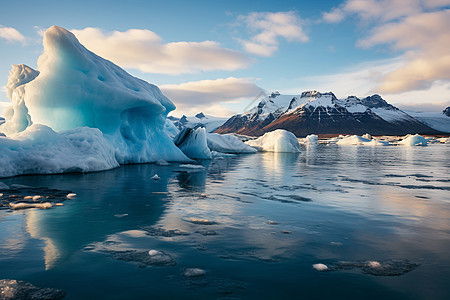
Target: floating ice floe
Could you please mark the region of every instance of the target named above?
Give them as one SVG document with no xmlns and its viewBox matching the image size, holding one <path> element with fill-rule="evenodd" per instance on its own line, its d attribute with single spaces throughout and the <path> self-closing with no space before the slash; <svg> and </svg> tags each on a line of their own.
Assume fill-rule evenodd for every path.
<svg viewBox="0 0 450 300">
<path fill-rule="evenodd" d="M 427 141 L 423 136 L 416 134 L 414 135 L 408 135 L 401 141 L 397 144 L 403 145 L 410 146 L 427 146 Z"/>
<path fill-rule="evenodd" d="M 254 140 L 249 140 L 245 142 L 245 143 L 262 151 L 275 152 L 288 152 L 295 153 L 300 152 L 300 146 L 296 137 L 293 133 L 282 129 L 278 129 L 271 132 L 266 133 L 262 136 Z"/>
<path fill-rule="evenodd" d="M 364 138 L 360 136 L 354 135 L 350 135 L 352 136 L 345 136 L 339 139 L 336 143 L 338 145 L 355 145 L 376 146 L 385 146 L 389 145 L 389 143 L 375 139 L 370 139 Z"/>
<path fill-rule="evenodd" d="M 49 202 L 39 203 L 26 203 L 20 202 L 22 203 L 9 203 L 10 208 L 14 210 L 16 210 L 32 208 L 47 209 L 52 208 L 53 204 Z"/>
<path fill-rule="evenodd" d="M 182 164 L 178 166 L 182 168 L 193 169 L 205 169 L 205 167 L 201 165 L 187 164 Z"/>
<path fill-rule="evenodd" d="M 323 271 L 328 270 L 328 266 L 327 265 L 320 263 L 316 263 L 318 264 L 313 264 L 313 268 L 317 270 L 318 271 Z"/>
<path fill-rule="evenodd" d="M 62 290 L 55 289 L 49 288 L 40 288 L 35 286 L 28 282 L 8 279 L 2 279 L 0 282 L 0 299 L 41 299 L 56 300 L 63 299 L 67 294 Z"/>
<path fill-rule="evenodd" d="M 173 132 L 166 125 L 167 114 L 175 108 L 174 104 L 162 94 L 158 87 L 130 75 L 115 64 L 96 55 L 82 46 L 73 34 L 62 28 L 53 25 L 44 33 L 44 52 L 38 60 L 38 71 L 24 65 L 15 65 L 11 71 L 6 88 L 7 95 L 12 101 L 11 106 L 5 110 L 5 122 L 0 125 L 0 131 L 7 136 L 0 138 L 0 178 L 24 174 L 39 173 L 90 172 L 115 168 L 120 164 L 154 162 L 159 160 L 186 162 L 190 160 L 174 144 L 168 133 Z"/>
<path fill-rule="evenodd" d="M 76 197 L 78 195 L 75 193 L 70 193 L 65 196 L 69 199 L 72 199 Z"/>
<path fill-rule="evenodd" d="M 159 180 L 160 178 L 161 177 L 157 174 L 156 174 L 150 178 L 154 180 Z"/>
<path fill-rule="evenodd" d="M 198 277 L 203 276 L 206 274 L 206 271 L 202 269 L 198 268 L 188 268 L 184 270 L 183 275 L 184 276 L 188 278 Z"/>
<path fill-rule="evenodd" d="M 241 154 L 239 153 L 245 154 L 254 153 L 258 151 L 256 149 L 244 143 L 239 139 L 232 135 L 226 134 L 208 133 L 207 136 L 207 142 L 208 146 L 211 151 L 215 151 L 220 153 L 237 154 Z"/>
</svg>

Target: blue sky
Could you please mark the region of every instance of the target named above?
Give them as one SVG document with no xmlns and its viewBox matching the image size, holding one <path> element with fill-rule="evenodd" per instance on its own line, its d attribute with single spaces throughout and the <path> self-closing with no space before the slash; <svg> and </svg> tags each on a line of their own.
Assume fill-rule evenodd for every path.
<svg viewBox="0 0 450 300">
<path fill-rule="evenodd" d="M 6 84 L 11 64 L 24 63 L 37 69 L 37 59 L 42 52 L 42 33 L 53 24 L 72 31 L 88 49 L 116 63 L 132 74 L 157 85 L 177 106 L 176 115 L 185 114 L 190 115 L 200 111 L 215 115 L 227 116 L 242 112 L 262 90 L 269 92 L 277 90 L 285 94 L 298 94 L 306 90 L 333 91 L 340 99 L 352 95 L 363 97 L 375 93 L 381 94 L 385 99 L 401 108 L 427 110 L 441 110 L 450 104 L 450 0 L 356 0 L 334 1 L 79 1 L 9 1 L 2 3 L 0 14 L 0 85 Z M 0 109 L 9 102 L 4 91 L 0 95 Z"/>
</svg>

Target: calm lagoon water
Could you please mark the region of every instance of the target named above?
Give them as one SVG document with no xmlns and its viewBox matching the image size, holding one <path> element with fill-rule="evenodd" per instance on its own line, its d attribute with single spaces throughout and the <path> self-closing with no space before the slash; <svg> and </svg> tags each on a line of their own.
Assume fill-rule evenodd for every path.
<svg viewBox="0 0 450 300">
<path fill-rule="evenodd" d="M 372 147 L 318 145 L 304 148 L 300 154 L 262 153 L 221 158 L 202 163 L 206 169 L 186 169 L 178 166 L 128 165 L 110 171 L 86 174 L 24 176 L 0 180 L 8 185 L 16 184 L 72 191 L 78 195 L 75 199 L 64 201 L 65 205 L 47 210 L 32 209 L 19 211 L 0 210 L 0 278 L 23 280 L 37 286 L 61 289 L 67 292 L 66 299 L 372 299 L 450 299 L 450 145 L 431 145 L 427 147 Z M 203 276 L 185 277 L 188 268 L 200 268 L 206 272 Z M 329 271 L 320 272 L 312 267 L 316 262 L 329 266 Z M 160 252 L 155 259 L 147 253 L 151 248 Z M 159 181 L 150 179 L 155 174 L 160 175 Z"/>
</svg>

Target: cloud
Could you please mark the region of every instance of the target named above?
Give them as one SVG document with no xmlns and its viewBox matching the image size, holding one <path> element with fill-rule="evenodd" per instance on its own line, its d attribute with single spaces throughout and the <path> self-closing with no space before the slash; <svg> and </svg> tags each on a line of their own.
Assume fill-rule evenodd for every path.
<svg viewBox="0 0 450 300">
<path fill-rule="evenodd" d="M 450 82 L 446 81 L 438 80 L 434 82 L 427 88 L 422 90 L 398 92 L 394 93 L 388 92 L 383 92 L 377 89 L 377 85 L 390 73 L 399 68 L 404 64 L 402 56 L 393 59 L 381 60 L 363 63 L 355 66 L 340 73 L 317 76 L 312 76 L 297 79 L 298 83 L 293 84 L 297 87 L 283 92 L 287 94 L 298 94 L 303 90 L 310 90 L 314 89 L 323 92 L 331 91 L 339 98 L 345 98 L 352 95 L 362 98 L 377 93 L 381 95 L 388 102 L 402 109 L 429 111 L 441 111 L 446 107 L 450 105 Z M 428 104 L 429 109 L 423 109 L 424 101 Z M 416 105 L 421 109 L 411 109 Z M 301 90 L 299 90 L 299 83 L 302 83 Z"/>
<path fill-rule="evenodd" d="M 25 43 L 26 40 L 24 36 L 16 29 L 12 27 L 5 27 L 0 25 L 0 38 L 6 39 L 7 41 L 12 42 L 18 42 Z"/>
<path fill-rule="evenodd" d="M 382 45 L 389 45 L 393 50 L 402 52 L 403 64 L 385 75 L 381 80 L 376 90 L 382 93 L 400 93 L 411 90 L 429 89 L 436 80 L 450 80 L 450 31 L 450 9 L 444 9 L 450 4 L 450 0 L 347 0 L 340 6 L 332 9 L 329 13 L 323 13 L 323 21 L 331 23 L 340 21 L 347 16 L 356 15 L 369 29 L 368 35 L 357 42 L 357 46 L 364 48 L 370 48 Z"/>
<path fill-rule="evenodd" d="M 176 104 L 177 108 L 175 112 L 178 115 L 192 115 L 201 112 L 217 116 L 230 116 L 236 112 L 224 108 L 221 103 L 228 103 L 250 98 L 253 98 L 263 90 L 251 81 L 253 79 L 245 78 L 238 78 L 230 77 L 224 79 L 208 80 L 194 81 L 176 85 L 174 84 L 160 86 L 161 91 Z"/>
<path fill-rule="evenodd" d="M 81 30 L 72 30 L 82 44 L 95 53 L 114 62 L 123 67 L 137 69 L 145 73 L 155 73 L 176 75 L 186 73 L 194 73 L 202 71 L 225 70 L 231 71 L 244 68 L 251 64 L 250 58 L 238 51 L 233 50 L 221 47 L 219 43 L 214 41 L 192 42 L 176 42 L 166 43 L 155 33 L 149 30 L 139 29 L 131 29 L 124 32 L 117 31 L 109 32 L 103 32 L 101 29 L 89 27 Z"/>
<path fill-rule="evenodd" d="M 242 15 L 238 17 L 238 23 L 244 23 L 253 35 L 249 40 L 239 40 L 242 44 L 247 52 L 257 55 L 268 57 L 273 55 L 279 48 L 280 39 L 282 38 L 290 42 L 299 41 L 304 42 L 308 42 L 309 38 L 304 31 L 303 26 L 303 20 L 293 11 L 287 12 L 278 12 L 274 13 L 270 12 L 253 12 L 247 15 Z"/>
</svg>

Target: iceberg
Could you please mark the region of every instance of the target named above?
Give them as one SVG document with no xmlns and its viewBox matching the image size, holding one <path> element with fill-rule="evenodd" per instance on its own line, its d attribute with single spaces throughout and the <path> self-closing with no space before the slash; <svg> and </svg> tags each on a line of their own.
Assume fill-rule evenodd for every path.
<svg viewBox="0 0 450 300">
<path fill-rule="evenodd" d="M 7 137 L 0 137 L 0 177 L 34 173 L 57 173 L 77 171 L 82 172 L 104 170 L 116 167 L 120 164 L 155 162 L 159 160 L 187 162 L 189 160 L 173 142 L 171 137 L 175 132 L 174 128 L 166 122 L 167 114 L 175 109 L 175 105 L 163 95 L 158 87 L 132 76 L 115 64 L 98 56 L 85 48 L 72 33 L 61 27 L 52 26 L 44 33 L 44 52 L 38 59 L 38 72 L 25 65 L 13 65 L 6 88 L 7 95 L 12 101 L 11 106 L 5 110 L 5 122 L 0 125 L 0 131 Z"/>
<path fill-rule="evenodd" d="M 266 133 L 262 136 L 254 140 L 250 140 L 245 142 L 245 143 L 262 151 L 277 152 L 288 152 L 295 153 L 300 152 L 300 146 L 298 141 L 295 135 L 288 131 L 281 129 L 277 129 L 277 130 Z"/>
<path fill-rule="evenodd" d="M 345 136 L 340 139 L 335 143 L 338 145 L 355 145 L 374 146 L 388 146 L 390 142 L 387 142 L 381 141 L 377 139 L 369 139 L 356 135 L 353 135 L 349 136 Z"/>
<path fill-rule="evenodd" d="M 254 153 L 258 151 L 256 149 L 244 143 L 236 137 L 232 135 L 227 134 L 209 133 L 207 136 L 207 143 L 210 150 L 222 153 L 237 154 L 245 154 Z"/>
<path fill-rule="evenodd" d="M 174 139 L 175 145 L 180 148 L 182 152 L 190 158 L 195 159 L 211 159 L 212 155 L 210 149 L 208 148 L 206 136 L 206 131 L 204 127 L 197 127 L 191 128 L 187 127 L 182 130 L 179 133 Z"/>
<path fill-rule="evenodd" d="M 401 141 L 397 144 L 403 145 L 410 146 L 427 146 L 427 141 L 423 136 L 416 134 L 414 135 L 408 135 Z"/>
</svg>

